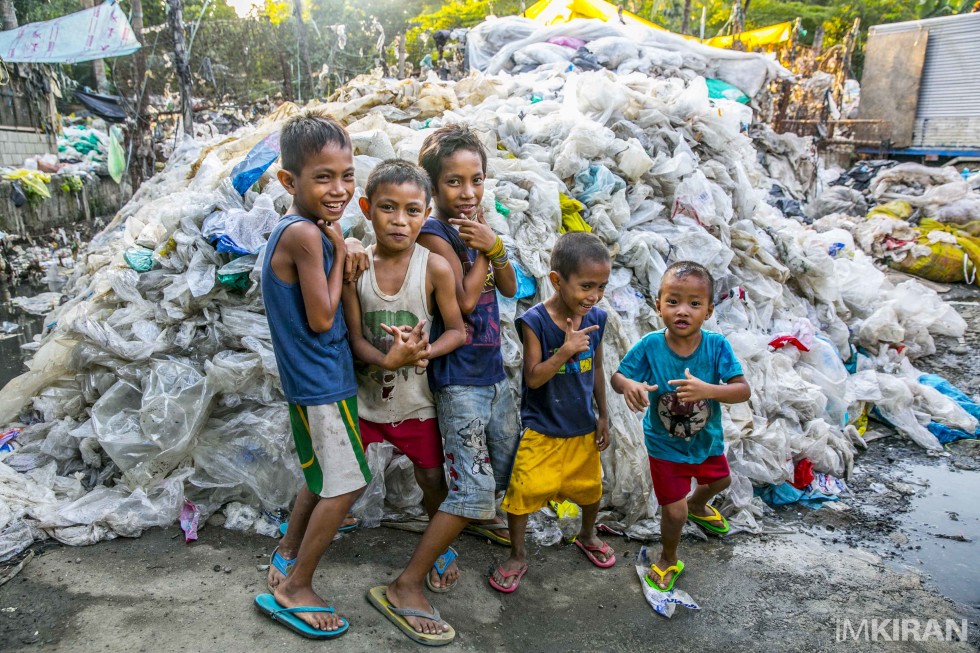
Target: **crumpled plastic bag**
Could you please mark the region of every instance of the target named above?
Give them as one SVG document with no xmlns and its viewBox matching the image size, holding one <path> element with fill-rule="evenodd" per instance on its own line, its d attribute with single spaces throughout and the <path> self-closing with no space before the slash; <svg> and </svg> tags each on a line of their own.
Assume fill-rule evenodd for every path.
<svg viewBox="0 0 980 653">
<path fill-rule="evenodd" d="M 658 614 L 670 619 L 678 606 L 693 610 L 700 610 L 699 606 L 687 593 L 676 586 L 669 592 L 662 592 L 651 587 L 647 582 L 645 577 L 650 567 L 656 560 L 651 553 L 648 547 L 642 546 L 636 557 L 635 568 L 640 582 L 644 597 L 653 610 Z"/>
</svg>

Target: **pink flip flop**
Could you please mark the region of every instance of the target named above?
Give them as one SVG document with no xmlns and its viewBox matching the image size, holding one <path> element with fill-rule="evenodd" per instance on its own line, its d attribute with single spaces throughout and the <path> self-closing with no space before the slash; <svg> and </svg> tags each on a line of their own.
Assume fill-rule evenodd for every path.
<svg viewBox="0 0 980 653">
<path fill-rule="evenodd" d="M 587 545 L 576 539 L 575 544 L 595 566 L 602 568 L 607 568 L 612 567 L 616 562 L 615 554 L 610 556 L 612 550 L 606 542 L 603 542 L 601 546 Z M 593 554 L 600 553 L 607 557 L 606 561 L 601 561 Z"/>
<path fill-rule="evenodd" d="M 492 574 L 488 579 L 490 586 L 496 590 L 503 593 L 511 593 L 517 590 L 522 578 L 528 570 L 528 565 L 524 564 L 520 569 L 511 571 L 506 571 L 498 564 L 497 571 L 500 576 L 506 579 L 515 576 L 517 577 L 511 586 L 505 587 L 496 582 Z"/>
</svg>

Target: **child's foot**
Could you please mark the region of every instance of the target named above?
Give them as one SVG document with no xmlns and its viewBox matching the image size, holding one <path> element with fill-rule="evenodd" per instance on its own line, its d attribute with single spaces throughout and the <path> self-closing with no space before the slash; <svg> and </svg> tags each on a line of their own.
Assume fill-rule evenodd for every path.
<svg viewBox="0 0 980 653">
<path fill-rule="evenodd" d="M 492 585 L 495 584 L 497 589 L 503 591 L 507 591 L 519 583 L 527 568 L 526 560 L 510 557 L 497 566 L 491 577 Z"/>
<path fill-rule="evenodd" d="M 293 589 L 285 582 L 280 582 L 273 593 L 277 603 L 284 608 L 305 607 L 330 607 L 325 601 L 310 588 Z M 299 612 L 294 615 L 314 628 L 323 631 L 334 631 L 340 629 L 343 624 L 339 616 L 334 613 L 320 612 Z"/>
<path fill-rule="evenodd" d="M 603 567 L 611 560 L 615 560 L 614 550 L 598 537 L 593 530 L 587 535 L 580 532 L 575 541 L 580 544 L 580 548 L 592 562 L 598 566 Z"/>
<path fill-rule="evenodd" d="M 388 586 L 386 593 L 388 599 L 394 607 L 415 609 L 429 613 L 433 613 L 433 608 L 421 590 L 414 591 L 398 586 L 397 581 Z M 449 631 L 449 626 L 444 622 L 413 616 L 406 616 L 405 619 L 416 632 L 426 634 L 440 634 Z"/>
<path fill-rule="evenodd" d="M 647 577 L 650 582 L 654 584 L 662 590 L 666 590 L 671 586 L 673 579 L 681 571 L 666 571 L 671 567 L 677 565 L 677 559 L 668 560 L 662 556 L 654 565 L 662 571 L 666 572 L 662 578 L 659 574 L 653 572 L 652 569 L 647 571 Z"/>
<path fill-rule="evenodd" d="M 434 567 L 430 569 L 429 575 L 429 579 L 432 586 L 438 588 L 447 588 L 452 586 L 457 582 L 461 575 L 460 569 L 454 559 L 449 565 L 441 576 Z M 397 604 L 396 607 L 404 607 Z"/>
</svg>

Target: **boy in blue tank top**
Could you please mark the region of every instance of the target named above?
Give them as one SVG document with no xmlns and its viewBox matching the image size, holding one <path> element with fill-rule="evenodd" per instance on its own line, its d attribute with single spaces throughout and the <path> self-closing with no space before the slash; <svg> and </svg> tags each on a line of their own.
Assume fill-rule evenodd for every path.
<svg viewBox="0 0 980 653">
<path fill-rule="evenodd" d="M 274 555 L 272 565 L 286 576 L 276 578 L 274 593 L 256 596 L 257 609 L 303 636 L 320 639 L 338 637 L 350 627 L 312 588 L 313 573 L 351 506 L 371 478 L 358 431 L 357 389 L 340 298 L 347 251 L 338 223 L 354 192 L 353 146 L 345 129 L 330 116 L 308 111 L 289 118 L 282 130 L 280 183 L 294 197 L 290 209 L 273 230 L 266 246 L 262 272 L 262 294 L 283 391 L 288 402 L 293 438 L 305 480 L 294 505 L 286 535 Z M 293 559 L 285 557 L 282 553 L 296 552 Z"/>
<path fill-rule="evenodd" d="M 689 519 L 711 534 L 724 535 L 730 528 L 724 517 L 708 502 L 730 485 L 731 480 L 724 448 L 724 436 L 721 421 L 721 403 L 739 403 L 750 399 L 750 388 L 730 345 L 721 334 L 702 329 L 702 324 L 713 314 L 714 279 L 706 268 L 694 262 L 680 261 L 669 266 L 663 276 L 656 300 L 656 307 L 665 325 L 665 329 L 647 334 L 629 350 L 611 380 L 613 389 L 624 396 L 627 406 L 634 411 L 646 411 L 643 424 L 654 491 L 661 508 L 662 554 L 647 573 L 646 581 L 652 588 L 665 592 L 672 590 L 685 565 L 677 556 L 682 527 Z M 691 479 L 697 480 L 697 489 L 691 494 Z"/>
<path fill-rule="evenodd" d="M 433 132 L 423 142 L 418 161 L 432 180 L 434 212 L 421 229 L 418 243 L 447 260 L 453 269 L 456 295 L 464 321 L 466 343 L 447 355 L 430 361 L 428 368 L 429 382 L 435 399 L 449 477 L 449 492 L 435 516 L 440 524 L 425 531 L 439 534 L 430 547 L 444 551 L 463 528 L 505 545 L 511 544 L 504 524 L 496 518 L 496 493 L 506 489 L 519 435 L 515 398 L 507 383 L 502 360 L 500 322 L 496 292 L 511 298 L 516 292 L 516 277 L 501 239 L 487 226 L 480 209 L 487 166 L 487 155 L 476 133 L 462 125 L 448 125 Z M 442 317 L 435 315 L 430 336 L 434 341 L 444 330 Z"/>
<path fill-rule="evenodd" d="M 610 255 L 601 241 L 591 233 L 574 232 L 561 235 L 552 250 L 550 279 L 556 293 L 544 302 L 537 304 L 519 318 L 524 348 L 524 378 L 521 397 L 521 420 L 524 431 L 518 448 L 509 485 L 502 506 L 507 513 L 512 544 L 510 557 L 500 564 L 488 580 L 492 588 L 505 593 L 515 592 L 528 568 L 525 538 L 528 516 L 554 500 L 569 500 L 581 505 L 583 523 L 574 544 L 600 569 L 614 566 L 616 559 L 611 548 L 597 537 L 594 528 L 602 492 L 600 452 L 608 447 L 609 439 L 602 342 L 607 314 L 595 306 L 603 297 L 611 269 Z"/>
</svg>

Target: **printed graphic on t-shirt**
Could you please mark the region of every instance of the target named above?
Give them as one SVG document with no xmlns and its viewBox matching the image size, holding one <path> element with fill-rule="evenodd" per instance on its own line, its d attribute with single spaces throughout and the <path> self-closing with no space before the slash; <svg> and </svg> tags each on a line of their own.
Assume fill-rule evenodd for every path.
<svg viewBox="0 0 980 653">
<path fill-rule="evenodd" d="M 660 396 L 657 407 L 657 413 L 668 435 L 688 440 L 701 431 L 707 423 L 711 413 L 711 408 L 707 399 L 692 403 L 681 401 L 678 397 L 676 392 L 668 392 Z"/>
<path fill-rule="evenodd" d="M 362 313 L 362 322 L 365 338 L 382 353 L 387 353 L 390 349 L 393 341 L 392 336 L 381 328 L 381 324 L 397 327 L 407 326 L 413 328 L 418 324 L 419 318 L 409 311 L 401 310 L 396 311 L 381 310 Z M 381 389 L 381 401 L 392 401 L 397 376 L 401 375 L 404 380 L 408 380 L 410 374 L 414 374 L 414 367 L 406 366 L 394 371 L 386 370 L 377 366 L 360 363 L 355 365 L 357 374 L 371 378 Z"/>
<path fill-rule="evenodd" d="M 558 375 L 587 373 L 593 370 L 593 362 L 594 350 L 590 347 L 587 351 L 581 352 L 575 357 L 564 364 L 560 367 L 557 373 Z M 554 356 L 558 352 L 560 348 L 553 348 L 550 353 L 550 356 Z"/>
<path fill-rule="evenodd" d="M 488 271 L 481 295 L 473 311 L 464 318 L 466 339 L 464 344 L 479 347 L 499 347 L 501 343 L 501 331 L 499 321 L 499 317 L 495 315 L 496 290 L 492 271 Z M 465 275 L 472 267 L 472 263 L 468 261 L 463 265 Z M 479 333 L 478 337 L 474 340 L 473 333 Z"/>
</svg>

